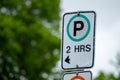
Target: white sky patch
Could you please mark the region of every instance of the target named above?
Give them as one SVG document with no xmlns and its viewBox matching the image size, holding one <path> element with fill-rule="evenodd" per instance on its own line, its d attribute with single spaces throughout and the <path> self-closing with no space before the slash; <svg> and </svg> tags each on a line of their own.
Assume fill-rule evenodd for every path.
<svg viewBox="0 0 120 80">
<path fill-rule="evenodd" d="M 111 64 L 111 61 L 114 61 L 118 52 L 120 51 L 119 40 L 120 42 L 120 36 L 119 38 L 120 32 L 120 24 L 116 23 L 117 24 L 111 25 L 113 27 L 109 28 L 105 28 L 104 30 L 97 30 L 96 33 L 97 33 L 96 36 L 96 48 L 95 52 L 96 50 L 95 55 L 95 65 L 92 70 L 95 76 L 96 74 L 97 76 L 98 71 L 102 70 L 103 71 L 108 72 L 112 72 L 116 74 L 117 74 L 116 71 L 115 67 Z"/>
</svg>

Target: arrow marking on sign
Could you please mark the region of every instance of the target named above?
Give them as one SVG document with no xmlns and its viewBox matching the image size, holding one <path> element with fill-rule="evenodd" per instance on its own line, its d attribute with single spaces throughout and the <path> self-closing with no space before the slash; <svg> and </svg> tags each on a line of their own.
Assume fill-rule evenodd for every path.
<svg viewBox="0 0 120 80">
<path fill-rule="evenodd" d="M 70 64 L 70 59 L 68 55 L 67 58 L 65 60 L 66 63 Z"/>
</svg>

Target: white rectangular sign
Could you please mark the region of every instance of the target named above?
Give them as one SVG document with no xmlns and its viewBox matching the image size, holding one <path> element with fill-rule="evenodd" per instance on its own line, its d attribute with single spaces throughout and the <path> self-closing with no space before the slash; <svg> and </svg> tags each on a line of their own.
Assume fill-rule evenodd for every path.
<svg viewBox="0 0 120 80">
<path fill-rule="evenodd" d="M 64 70 L 74 69 L 89 68 L 93 67 L 94 61 L 94 56 L 95 40 L 95 25 L 96 13 L 93 11 L 83 11 L 79 12 L 75 12 L 69 13 L 64 14 L 63 19 L 62 36 L 62 54 L 61 65 Z"/>
<path fill-rule="evenodd" d="M 77 72 L 72 73 L 68 73 L 64 74 L 62 80 L 92 80 L 92 73 L 89 71 L 85 71 L 87 72 L 81 72 L 75 73 Z"/>
</svg>

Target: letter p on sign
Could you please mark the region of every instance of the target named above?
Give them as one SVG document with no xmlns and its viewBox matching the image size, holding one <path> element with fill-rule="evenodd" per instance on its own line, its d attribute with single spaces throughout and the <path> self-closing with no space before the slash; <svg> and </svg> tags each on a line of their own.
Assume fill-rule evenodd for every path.
<svg viewBox="0 0 120 80">
<path fill-rule="evenodd" d="M 76 32 L 82 30 L 84 26 L 84 23 L 81 21 L 74 21 L 74 30 L 73 35 L 76 36 Z"/>
</svg>

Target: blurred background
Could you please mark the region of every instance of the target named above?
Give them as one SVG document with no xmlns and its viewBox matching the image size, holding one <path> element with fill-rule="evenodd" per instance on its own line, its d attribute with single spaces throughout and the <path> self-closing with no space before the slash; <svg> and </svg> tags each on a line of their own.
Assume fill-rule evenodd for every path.
<svg viewBox="0 0 120 80">
<path fill-rule="evenodd" d="M 60 37 L 58 36 L 59 32 L 58 33 L 59 28 L 60 14 L 60 0 L 54 0 L 54 3 L 50 0 L 0 0 L 0 80 L 55 80 L 59 78 L 56 78 L 57 75 L 54 69 L 56 65 L 56 63 L 59 59 L 60 47 Z"/>
<path fill-rule="evenodd" d="M 90 70 L 92 71 L 94 80 L 120 80 L 120 52 L 119 54 L 120 49 L 119 45 L 120 37 L 119 38 L 120 30 L 120 15 L 120 4 L 119 6 L 120 1 L 118 0 L 84 0 L 53 0 L 55 1 L 47 0 L 0 0 L 0 80 L 60 80 L 61 78 L 60 56 L 61 37 L 62 17 L 64 13 L 68 12 L 92 10 L 96 12 L 97 13 L 96 30 L 96 40 L 95 59 L 95 63 L 94 67 Z"/>
</svg>

